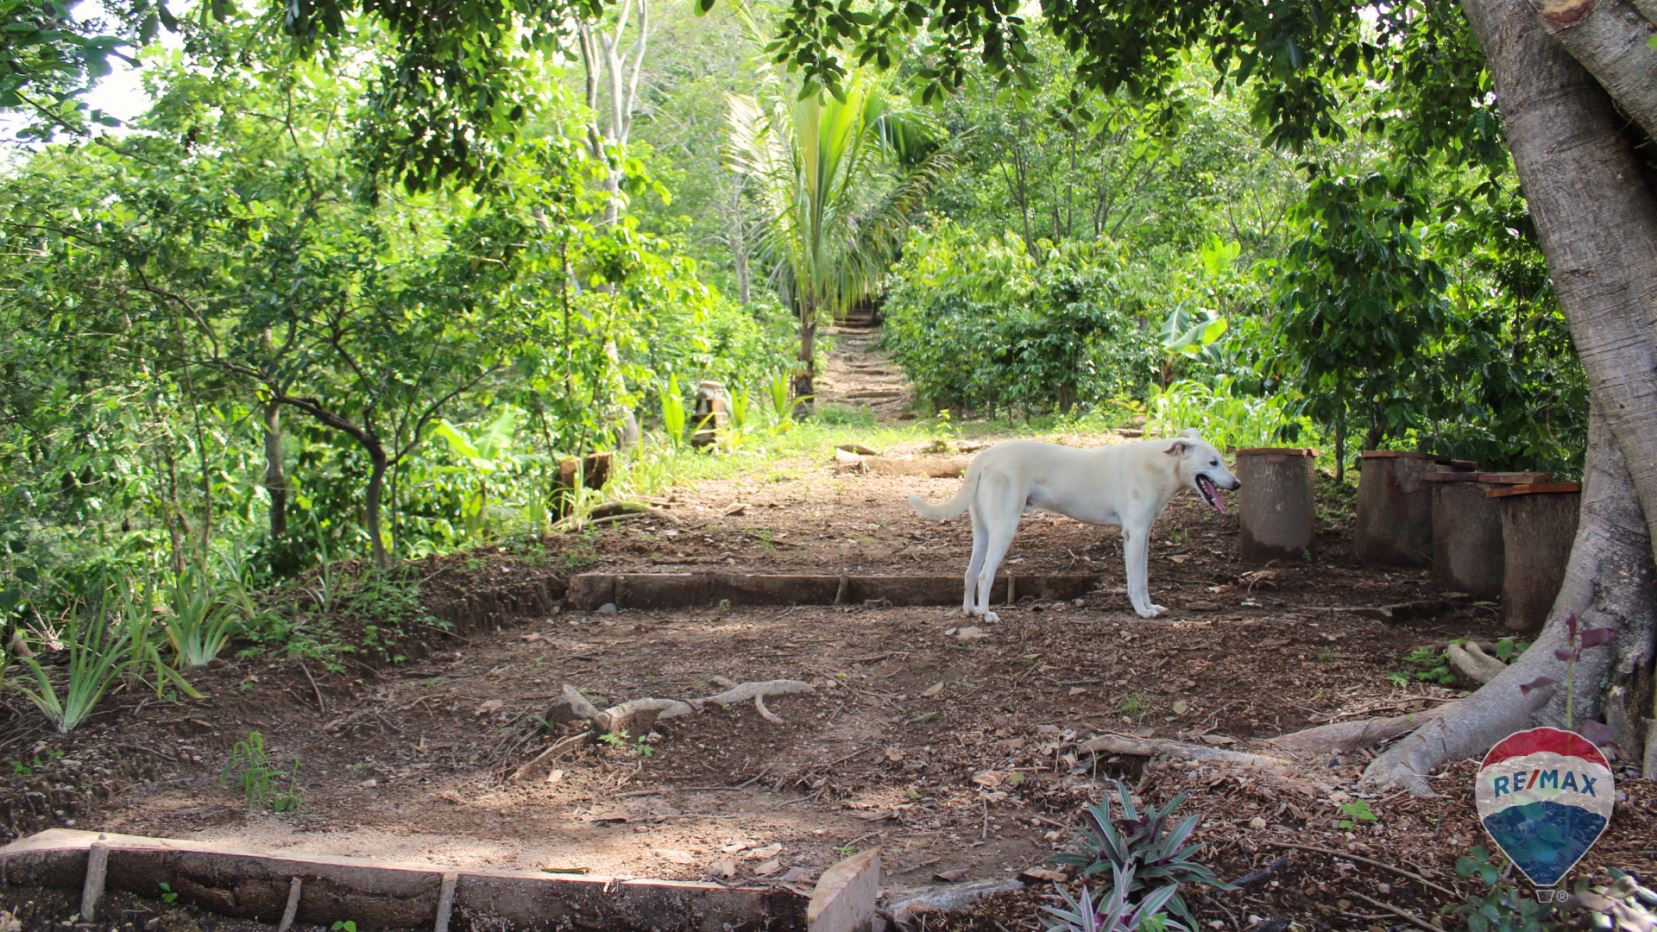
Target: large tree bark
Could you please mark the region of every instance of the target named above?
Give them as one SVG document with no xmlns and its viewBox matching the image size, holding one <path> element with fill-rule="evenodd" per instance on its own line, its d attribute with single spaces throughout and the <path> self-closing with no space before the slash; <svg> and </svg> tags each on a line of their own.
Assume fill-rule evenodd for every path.
<svg viewBox="0 0 1657 932">
<path fill-rule="evenodd" d="M 1581 520 L 1565 581 L 1543 633 L 1523 658 L 1453 710 L 1394 746 L 1369 766 L 1366 780 L 1401 784 L 1426 793 L 1425 774 L 1446 759 L 1480 754 L 1511 730 L 1562 718 L 1563 690 L 1537 691 L 1523 698 L 1518 686 L 1543 675 L 1564 683 L 1564 664 L 1552 653 L 1565 645 L 1564 618 L 1574 612 L 1587 627 L 1614 627 L 1614 643 L 1585 651 L 1576 671 L 1575 723 L 1603 715 L 1634 719 L 1621 729 L 1623 741 L 1637 741 L 1640 716 L 1649 715 L 1657 580 L 1652 563 L 1653 530 L 1657 528 L 1657 202 L 1621 129 L 1623 121 L 1598 83 L 1553 39 L 1527 0 L 1462 0 L 1495 79 L 1506 134 L 1549 267 L 1590 385 L 1593 408 Z"/>
</svg>

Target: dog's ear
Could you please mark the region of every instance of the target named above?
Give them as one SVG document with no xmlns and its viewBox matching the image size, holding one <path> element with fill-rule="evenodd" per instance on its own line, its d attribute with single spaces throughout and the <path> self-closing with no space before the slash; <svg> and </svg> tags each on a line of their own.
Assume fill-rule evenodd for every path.
<svg viewBox="0 0 1657 932">
<path fill-rule="evenodd" d="M 1181 436 L 1191 440 L 1200 440 L 1201 438 L 1200 431 L 1196 428 L 1188 428 L 1181 433 Z"/>
<path fill-rule="evenodd" d="M 1183 441 L 1175 441 L 1170 447 L 1165 450 L 1166 455 L 1183 456 L 1188 448 L 1188 444 Z"/>
</svg>

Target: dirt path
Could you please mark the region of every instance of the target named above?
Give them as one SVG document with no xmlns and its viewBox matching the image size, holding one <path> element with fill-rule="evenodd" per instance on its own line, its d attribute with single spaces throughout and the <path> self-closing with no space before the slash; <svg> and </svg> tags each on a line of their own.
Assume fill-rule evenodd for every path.
<svg viewBox="0 0 1657 932">
<path fill-rule="evenodd" d="M 912 399 L 908 384 L 899 367 L 876 346 L 880 336 L 880 327 L 841 323 L 828 330 L 835 337 L 835 350 L 830 354 L 826 369 L 818 381 L 818 398 L 821 403 L 865 407 L 873 411 L 878 421 L 887 422 L 913 419 L 914 415 L 909 409 Z"/>
<path fill-rule="evenodd" d="M 1470 803 L 1470 765 L 1439 777 L 1440 798 L 1368 797 L 1374 823 L 1340 825 L 1364 752 L 1316 761 L 1295 776 L 1087 755 L 1077 749 L 1090 735 L 1111 732 L 1233 746 L 1309 725 L 1425 710 L 1457 693 L 1410 677 L 1404 655 L 1458 638 L 1502 635 L 1494 607 L 1435 592 L 1428 572 L 1357 565 L 1340 526 L 1321 527 L 1309 561 L 1252 568 L 1234 560 L 1237 523 L 1182 495 L 1152 530 L 1150 585 L 1170 614 L 1149 622 L 1132 614 L 1124 592 L 1117 534 L 1039 513 L 1027 516 L 1008 562 L 1009 571 L 1096 573 L 1098 588 L 1077 601 L 1020 601 L 973 635 L 948 608 L 893 608 L 882 604 L 601 612 L 523 610 L 498 628 L 475 621 L 454 634 L 434 634 L 403 663 L 349 663 L 350 674 L 327 676 L 315 660 L 224 661 L 195 678 L 211 699 L 168 703 L 132 689 L 110 696 L 92 724 L 66 737 L 47 735 L 15 693 L 0 702 L 0 841 L 50 824 L 469 867 L 586 869 L 595 874 L 805 883 L 848 852 L 881 846 L 891 890 L 1019 874 L 1068 844 L 1081 809 L 1124 779 L 1147 801 L 1192 793 L 1183 813 L 1202 815 L 1203 861 L 1227 878 L 1280 863 L 1271 880 L 1234 895 L 1193 895 L 1205 927 L 1244 928 L 1258 918 L 1294 918 L 1320 929 L 1366 928 L 1379 913 L 1341 895 L 1349 888 L 1425 916 L 1443 901 L 1432 891 L 1282 844 L 1358 852 L 1458 888 L 1454 859 L 1483 838 Z M 467 552 L 424 564 L 428 605 L 521 589 L 533 579 L 599 570 L 955 574 L 964 565 L 971 537 L 964 522 L 924 523 L 901 500 L 909 491 L 943 499 L 959 481 L 928 476 L 964 459 L 961 443 L 911 441 L 847 470 L 827 448 L 675 491 L 654 516 L 553 537 L 534 553 Z M 531 780 L 507 778 L 573 729 L 543 727 L 550 701 L 570 682 L 601 704 L 646 696 L 705 697 L 718 679 L 804 679 L 814 691 L 769 701 L 779 725 L 747 705 L 659 723 L 651 734 L 572 743 Z M 296 814 L 256 813 L 220 779 L 234 742 L 261 731 L 275 766 L 299 759 L 304 804 Z M 1650 877 L 1657 865 L 1657 790 L 1634 780 L 1586 870 L 1616 865 Z M 1045 884 L 990 909 L 979 927 L 1033 928 Z M 848 369 L 835 389 L 875 384 L 869 369 Z M 1403 602 L 1416 609 L 1389 617 L 1370 609 Z"/>
</svg>

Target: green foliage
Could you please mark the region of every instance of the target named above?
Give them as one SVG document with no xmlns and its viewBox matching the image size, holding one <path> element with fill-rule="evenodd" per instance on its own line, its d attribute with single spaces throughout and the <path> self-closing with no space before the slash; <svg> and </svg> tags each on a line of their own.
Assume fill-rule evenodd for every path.
<svg viewBox="0 0 1657 932">
<path fill-rule="evenodd" d="M 280 813 L 297 811 L 301 804 L 302 790 L 298 782 L 299 759 L 296 755 L 285 770 L 271 765 L 261 732 L 249 731 L 247 738 L 234 743 L 230 757 L 220 776 L 220 786 L 234 786 L 244 797 L 249 808 Z"/>
<path fill-rule="evenodd" d="M 1221 375 L 1208 382 L 1184 379 L 1150 391 L 1146 401 L 1147 429 L 1151 435 L 1171 435 L 1192 427 L 1198 428 L 1204 439 L 1222 451 L 1275 445 L 1287 439 L 1315 443 L 1319 434 L 1307 418 L 1293 414 L 1294 399 L 1278 394 L 1252 396 L 1241 393 L 1233 377 Z"/>
<path fill-rule="evenodd" d="M 1133 865 L 1111 864 L 1112 886 L 1098 895 L 1091 894 L 1084 882 L 1077 897 L 1061 887 L 1055 890 L 1063 905 L 1042 907 L 1052 918 L 1047 925 L 1047 932 L 1163 932 L 1169 930 L 1188 932 L 1196 927 L 1188 921 L 1169 918 L 1163 910 L 1170 908 L 1178 890 L 1177 883 L 1167 883 L 1144 894 L 1137 904 L 1130 900 L 1130 891 L 1135 889 Z"/>
<path fill-rule="evenodd" d="M 1163 807 L 1147 809 L 1142 815 L 1134 805 L 1125 786 L 1118 783 L 1121 823 L 1112 818 L 1108 798 L 1089 806 L 1077 850 L 1054 856 L 1053 861 L 1076 866 L 1081 879 L 1110 870 L 1114 881 L 1112 902 L 1146 904 L 1160 899 L 1156 913 L 1164 907 L 1186 927 L 1195 928 L 1196 923 L 1177 888 L 1182 884 L 1199 884 L 1223 890 L 1235 889 L 1192 859 L 1201 849 L 1201 843 L 1186 845 L 1201 817 L 1191 815 L 1170 828 L 1171 813 L 1185 800 L 1185 794 L 1178 795 Z"/>
<path fill-rule="evenodd" d="M 167 638 L 181 667 L 194 668 L 207 665 L 219 654 L 243 619 L 238 614 L 239 604 L 225 599 L 213 590 L 212 581 L 205 574 L 193 569 L 188 569 L 175 580 L 168 595 L 163 623 Z"/>
<path fill-rule="evenodd" d="M 61 733 L 67 733 L 80 725 L 90 716 L 109 688 L 126 673 L 133 663 L 129 648 L 132 641 L 129 631 L 118 623 L 113 626 L 98 620 L 89 620 L 77 625 L 64 646 L 69 660 L 62 674 L 62 695 L 54 677 L 33 657 L 21 659 L 34 678 L 34 688 L 20 682 L 16 685 Z"/>
<path fill-rule="evenodd" d="M 1358 826 L 1376 822 L 1378 818 L 1365 800 L 1358 799 L 1342 804 L 1338 809 L 1345 818 L 1338 820 L 1337 824 L 1340 829 L 1349 831 Z"/>
<path fill-rule="evenodd" d="M 1424 405 L 1449 374 L 1432 352 L 1449 319 L 1446 273 L 1421 245 L 1420 225 L 1427 211 L 1421 195 L 1403 179 L 1376 174 L 1315 178 L 1296 214 L 1302 234 L 1276 272 L 1277 315 L 1275 323 L 1283 351 L 1273 370 L 1302 392 L 1304 413 L 1333 430 L 1338 461 L 1344 462 L 1349 427 L 1362 431 L 1362 449 L 1375 449 L 1385 437 L 1400 435 L 1421 423 Z"/>
<path fill-rule="evenodd" d="M 1449 667 L 1447 651 L 1426 647 L 1412 649 L 1404 658 L 1405 670 L 1390 676 L 1401 677 L 1406 682 L 1410 680 L 1449 686 L 1455 686 L 1458 681 L 1456 675 Z M 1394 682 L 1399 685 L 1404 685 L 1395 678 Z"/>
<path fill-rule="evenodd" d="M 935 408 L 965 408 L 993 413 L 998 408 L 1038 413 L 1098 403 L 1119 394 L 1134 394 L 1152 381 L 1160 348 L 1145 326 L 1150 283 L 1110 243 L 1044 245 L 1042 263 L 1031 257 L 1014 234 L 986 238 L 946 220 L 914 237 L 894 273 L 883 311 L 886 320 L 883 340 L 914 385 L 918 397 Z"/>
<path fill-rule="evenodd" d="M 1455 867 L 1456 874 L 1464 880 L 1477 879 L 1485 889 L 1472 895 L 1462 904 L 1445 906 L 1443 911 L 1446 915 L 1458 918 L 1470 932 L 1537 932 L 1554 927 L 1552 906 L 1539 903 L 1519 890 L 1517 886 L 1505 880 L 1505 871 L 1484 845 L 1475 845 L 1469 854 L 1458 858 Z"/>
</svg>

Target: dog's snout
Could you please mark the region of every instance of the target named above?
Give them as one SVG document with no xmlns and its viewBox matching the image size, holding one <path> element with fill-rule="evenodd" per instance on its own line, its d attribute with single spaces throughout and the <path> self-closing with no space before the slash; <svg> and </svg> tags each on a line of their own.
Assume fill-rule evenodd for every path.
<svg viewBox="0 0 1657 932">
<path fill-rule="evenodd" d="M 1240 489 L 1242 484 L 1239 479 L 1233 478 L 1230 488 L 1231 491 L 1236 491 Z"/>
</svg>

